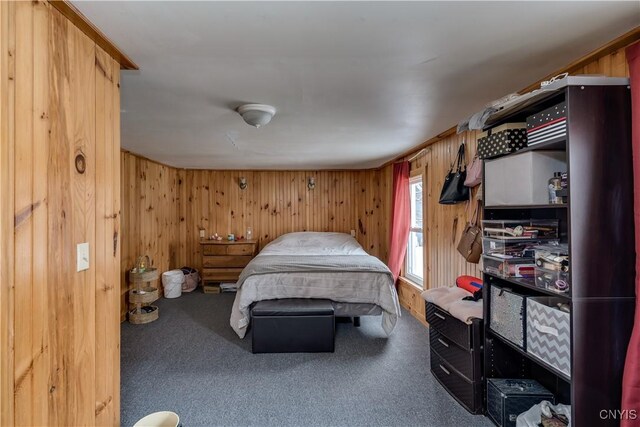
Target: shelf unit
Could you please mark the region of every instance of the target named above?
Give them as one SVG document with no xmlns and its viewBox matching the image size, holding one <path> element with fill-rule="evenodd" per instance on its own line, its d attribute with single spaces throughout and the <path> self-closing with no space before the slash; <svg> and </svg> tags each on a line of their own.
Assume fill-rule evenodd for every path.
<svg viewBox="0 0 640 427">
<path fill-rule="evenodd" d="M 617 419 L 600 420 L 599 411 L 620 409 L 622 375 L 627 345 L 632 330 L 635 302 L 635 258 L 633 208 L 633 174 L 631 148 L 630 90 L 626 81 L 618 79 L 614 81 L 599 79 L 581 79 L 577 84 L 568 84 L 518 108 L 514 108 L 491 123 L 491 127 L 508 122 L 523 122 L 529 116 L 564 101 L 567 105 L 567 137 L 559 142 L 538 144 L 504 156 L 509 157 L 528 151 L 545 150 L 566 152 L 569 188 L 568 203 L 561 205 L 484 206 L 484 219 L 559 219 L 561 241 L 569 244 L 570 262 L 570 293 L 565 295 L 537 287 L 532 279 L 508 278 L 484 272 L 484 318 L 489 320 L 491 311 L 490 294 L 492 286 L 508 287 L 524 295 L 558 297 L 569 303 L 571 310 L 571 376 L 567 375 L 508 341 L 491 330 L 490 322 L 485 322 L 485 381 L 490 378 L 533 378 L 555 393 L 558 402 L 572 405 L 572 425 L 617 425 Z"/>
<path fill-rule="evenodd" d="M 128 312 L 129 322 L 135 324 L 144 324 L 152 322 L 158 319 L 159 315 L 159 308 L 151 304 L 159 298 L 158 286 L 153 286 L 153 282 L 158 281 L 160 277 L 159 269 L 153 268 L 148 268 L 140 272 L 135 270 L 129 271 L 129 279 L 133 286 L 129 291 L 129 302 L 136 307 Z"/>
</svg>

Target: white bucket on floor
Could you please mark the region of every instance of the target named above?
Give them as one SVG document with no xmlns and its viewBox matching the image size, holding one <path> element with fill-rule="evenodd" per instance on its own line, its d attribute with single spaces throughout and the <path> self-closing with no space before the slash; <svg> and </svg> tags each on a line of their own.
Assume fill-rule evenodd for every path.
<svg viewBox="0 0 640 427">
<path fill-rule="evenodd" d="M 181 296 L 182 292 L 182 284 L 184 283 L 185 279 L 184 275 L 182 271 L 178 269 L 179 270 L 172 270 L 162 273 L 162 282 L 164 289 L 164 298 L 176 298 Z"/>
<path fill-rule="evenodd" d="M 180 423 L 179 417 L 176 413 L 169 411 L 162 411 L 150 414 L 144 417 L 135 423 L 133 427 L 178 427 Z"/>
</svg>

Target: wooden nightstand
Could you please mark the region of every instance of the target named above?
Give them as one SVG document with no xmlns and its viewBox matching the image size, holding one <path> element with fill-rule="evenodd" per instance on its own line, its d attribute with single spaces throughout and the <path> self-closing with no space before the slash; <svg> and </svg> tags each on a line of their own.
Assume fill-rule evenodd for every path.
<svg viewBox="0 0 640 427">
<path fill-rule="evenodd" d="M 202 275 L 203 285 L 206 286 L 208 282 L 232 282 L 237 281 L 242 270 L 258 252 L 258 242 L 254 240 L 231 241 L 201 240 L 200 243 L 202 247 Z"/>
</svg>

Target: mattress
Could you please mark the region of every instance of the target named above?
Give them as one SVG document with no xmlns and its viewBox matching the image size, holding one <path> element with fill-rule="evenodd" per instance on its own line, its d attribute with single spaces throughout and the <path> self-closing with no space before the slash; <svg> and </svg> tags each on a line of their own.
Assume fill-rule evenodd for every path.
<svg viewBox="0 0 640 427">
<path fill-rule="evenodd" d="M 260 254 L 249 263 L 240 277 L 230 321 L 232 327 L 241 339 L 245 335 L 250 322 L 250 307 L 254 302 L 271 299 L 294 298 L 315 298 L 328 299 L 335 302 L 336 316 L 354 316 L 382 314 L 382 327 L 388 335 L 394 329 L 400 309 L 392 275 L 386 266 L 376 258 L 367 254 L 352 236 L 342 233 L 326 233 L 304 232 L 286 234 L 275 240 L 264 248 Z"/>
</svg>

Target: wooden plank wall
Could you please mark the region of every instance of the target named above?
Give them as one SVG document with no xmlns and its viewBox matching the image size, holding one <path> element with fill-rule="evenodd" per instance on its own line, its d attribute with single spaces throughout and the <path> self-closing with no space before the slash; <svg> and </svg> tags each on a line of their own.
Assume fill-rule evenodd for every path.
<svg viewBox="0 0 640 427">
<path fill-rule="evenodd" d="M 0 257 L 2 261 L 0 292 L 0 425 L 117 425 L 119 421 L 119 323 L 118 315 L 119 269 L 119 193 L 119 157 L 120 144 L 119 113 L 119 64 L 107 55 L 47 2 L 0 2 L 0 121 L 2 142 L 0 152 L 0 200 L 2 215 L 0 226 Z M 91 268 L 77 274 L 75 262 L 76 243 L 89 242 Z M 79 153 L 86 158 L 86 172 L 76 173 L 75 158 Z"/>
<path fill-rule="evenodd" d="M 383 171 L 225 171 L 177 169 L 151 161 L 124 151 L 121 156 L 123 218 L 122 231 L 123 238 L 122 261 L 121 320 L 125 318 L 127 306 L 126 297 L 127 290 L 126 273 L 134 264 L 137 257 L 143 254 L 149 255 L 153 265 L 164 271 L 186 265 L 201 269 L 199 230 L 204 229 L 207 236 L 214 233 L 244 235 L 248 226 L 252 227 L 255 238 L 259 240 L 261 247 L 284 233 L 296 231 L 336 231 L 348 233 L 355 229 L 358 240 L 368 252 L 386 261 L 387 257 L 387 239 L 385 219 L 391 203 L 383 198 L 391 193 L 385 189 L 391 183 Z M 238 181 L 241 176 L 247 178 L 248 186 L 244 191 L 239 188 Z M 308 177 L 315 177 L 316 187 L 312 190 L 307 188 Z"/>
<path fill-rule="evenodd" d="M 444 178 L 463 138 L 467 143 L 467 162 L 471 160 L 475 154 L 477 142 L 477 132 L 468 132 L 463 134 L 447 137 L 427 147 L 426 151 L 411 162 L 411 171 L 421 170 L 424 177 L 424 186 L 427 196 L 425 231 L 426 235 L 425 266 L 426 275 L 424 289 L 453 285 L 456 277 L 464 274 L 477 275 L 481 274 L 480 265 L 467 264 L 455 248 L 466 223 L 466 205 L 439 205 L 438 201 Z M 572 74 L 600 74 L 613 77 L 629 77 L 629 72 L 624 50 L 621 49 L 596 59 Z M 420 295 L 421 289 L 404 282 L 400 282 L 398 288 L 401 304 L 424 324 L 424 302 Z M 382 168 L 391 171 L 392 166 L 388 165 Z M 407 160 L 418 152 L 406 156 Z M 392 178 L 390 172 L 388 174 L 390 182 Z M 381 221 L 385 224 L 389 221 Z"/>
<path fill-rule="evenodd" d="M 201 228 L 209 235 L 217 232 L 225 237 L 229 233 L 244 235 L 248 226 L 252 226 L 254 235 L 259 241 L 260 248 L 282 234 L 295 231 L 332 231 L 348 233 L 352 230 L 356 230 L 357 239 L 368 252 L 376 256 L 385 255 L 386 239 L 379 233 L 382 205 L 380 198 L 380 174 L 376 171 L 222 171 L 186 170 L 186 226 L 187 260 L 190 265 L 200 268 L 201 259 L 198 233 Z M 249 185 L 244 191 L 239 188 L 238 179 L 245 176 Z M 311 190 L 307 188 L 308 177 L 315 177 L 316 187 Z"/>
<path fill-rule="evenodd" d="M 163 271 L 183 266 L 186 262 L 184 247 L 180 248 L 180 238 L 184 240 L 185 234 L 180 232 L 180 191 L 182 187 L 177 169 L 144 159 L 125 152 L 120 152 L 121 170 L 122 228 L 121 278 L 120 315 L 122 321 L 126 318 L 127 294 L 130 287 L 126 273 L 134 266 L 138 256 L 146 255 L 150 257 L 152 265 Z"/>
<path fill-rule="evenodd" d="M 187 265 L 200 268 L 199 230 L 204 227 L 206 234 L 245 234 L 247 226 L 252 226 L 261 247 L 284 232 L 308 230 L 348 232 L 355 228 L 359 241 L 367 251 L 385 261 L 388 257 L 388 241 L 392 194 L 392 165 L 386 165 L 376 170 L 338 171 L 220 171 L 175 169 L 123 151 L 122 158 L 122 200 L 125 207 L 123 221 L 122 284 L 126 283 L 126 272 L 141 254 L 149 254 L 154 264 L 163 270 Z M 425 237 L 426 241 L 425 261 L 426 271 L 425 289 L 453 284 L 456 277 L 462 274 L 480 275 L 479 266 L 465 262 L 455 249 L 467 220 L 466 205 L 443 206 L 437 203 L 443 179 L 462 139 L 467 142 L 467 160 L 473 159 L 476 148 L 476 132 L 446 137 L 432 145 L 410 163 L 412 171 L 422 170 L 426 197 Z M 628 76 L 628 68 L 623 50 L 618 50 L 587 65 L 575 74 L 603 74 L 613 76 Z M 415 317 L 424 322 L 424 307 L 419 288 L 401 281 L 398 287 L 400 301 Z M 127 285 L 122 286 L 121 319 L 125 317 Z M 313 191 L 305 188 L 308 176 L 316 177 L 316 187 Z M 248 188 L 240 191 L 237 181 L 242 175 L 248 179 Z"/>
</svg>

